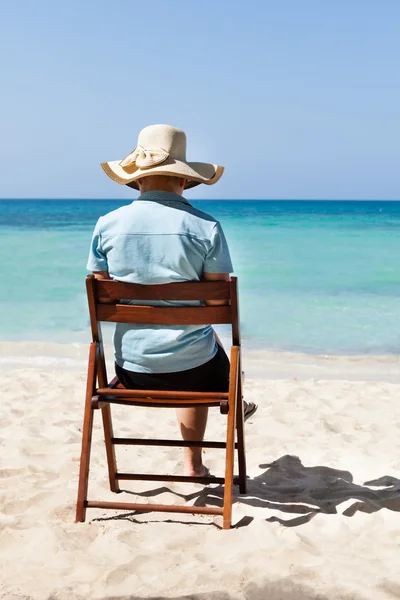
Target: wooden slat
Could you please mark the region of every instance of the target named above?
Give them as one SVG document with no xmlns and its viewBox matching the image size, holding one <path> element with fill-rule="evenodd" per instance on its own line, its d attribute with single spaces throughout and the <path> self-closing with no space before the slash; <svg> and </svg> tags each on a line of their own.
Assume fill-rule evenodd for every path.
<svg viewBox="0 0 400 600">
<path fill-rule="evenodd" d="M 238 285 L 237 278 L 232 278 L 230 283 L 231 291 L 231 307 L 232 329 L 232 342 L 233 346 L 240 346 L 240 335 L 239 316 L 238 293 Z"/>
<path fill-rule="evenodd" d="M 124 510 L 148 512 L 184 513 L 189 514 L 218 515 L 222 515 L 222 509 L 215 507 L 203 507 L 193 506 L 171 505 L 149 504 L 121 503 L 123 502 L 107 502 L 87 501 L 85 505 L 89 508 Z"/>
<path fill-rule="evenodd" d="M 178 283 L 147 285 L 127 283 L 109 279 L 111 280 L 96 280 L 96 296 L 113 300 L 123 299 L 132 300 L 179 300 L 183 301 L 200 300 L 230 300 L 230 286 L 229 282 L 208 281 L 194 282 L 196 281 Z"/>
<path fill-rule="evenodd" d="M 97 304 L 96 309 L 96 314 L 99 321 L 117 322 L 124 323 L 158 325 L 192 325 L 225 324 L 231 322 L 231 313 L 230 306 L 185 307 L 163 307 L 143 306 L 119 304 Z"/>
<path fill-rule="evenodd" d="M 151 481 L 174 482 L 183 482 L 207 484 L 217 483 L 216 484 L 224 483 L 224 477 L 195 477 L 172 475 L 166 475 L 127 473 L 117 473 L 116 477 L 118 480 L 137 481 Z M 239 482 L 237 476 L 233 481 L 235 483 Z"/>
<path fill-rule="evenodd" d="M 106 395 L 124 398 L 165 399 L 180 399 L 212 401 L 213 400 L 217 401 L 228 398 L 228 392 L 204 392 L 182 391 L 156 390 L 134 390 L 123 388 L 99 388 L 97 391 L 97 395 L 102 396 Z"/>
<path fill-rule="evenodd" d="M 190 400 L 181 400 L 177 401 L 169 400 L 157 400 L 155 401 L 143 399 L 131 399 L 111 398 L 104 396 L 92 405 L 94 409 L 101 409 L 103 404 L 109 403 L 110 405 L 114 404 L 124 406 L 134 406 L 150 408 L 179 408 L 186 407 L 184 408 L 200 406 L 214 408 L 219 407 L 221 414 L 228 414 L 221 409 L 221 403 L 219 402 L 201 402 Z M 226 401 L 220 401 L 227 404 L 229 403 Z"/>
<path fill-rule="evenodd" d="M 163 439 L 126 438 L 112 438 L 112 443 L 118 445 L 152 446 L 188 447 L 217 448 L 222 449 L 226 448 L 226 442 L 200 441 L 191 441 Z"/>
<path fill-rule="evenodd" d="M 186 406 L 185 407 L 201 406 L 216 407 L 220 405 L 220 401 L 211 401 L 207 399 L 183 399 L 179 400 L 175 399 L 162 399 L 160 398 L 156 399 L 136 397 L 114 397 L 111 395 L 105 395 L 100 397 L 99 398 L 99 408 L 102 408 L 101 403 L 108 402 L 111 404 L 115 403 L 119 403 L 127 405 L 134 405 L 150 407 L 168 407 L 173 408 Z"/>
</svg>

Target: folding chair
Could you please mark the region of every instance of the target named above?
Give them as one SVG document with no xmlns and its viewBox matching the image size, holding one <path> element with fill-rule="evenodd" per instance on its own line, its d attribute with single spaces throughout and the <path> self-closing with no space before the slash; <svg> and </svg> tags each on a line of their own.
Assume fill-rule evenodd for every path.
<svg viewBox="0 0 400 600">
<path fill-rule="evenodd" d="M 98 280 L 92 275 L 88 275 L 86 281 L 92 336 L 93 341 L 90 345 L 82 440 L 82 445 L 76 515 L 76 522 L 85 522 L 86 509 L 90 508 L 169 512 L 214 515 L 223 515 L 223 529 L 229 529 L 231 525 L 233 483 L 238 484 L 241 494 L 246 492 L 246 468 L 244 434 L 244 418 L 242 391 L 239 319 L 238 310 L 237 279 L 233 277 L 229 282 L 193 282 L 156 285 L 143 285 L 126 283 L 113 280 Z M 230 380 L 228 392 L 200 392 L 145 390 L 127 390 L 115 378 L 108 384 L 100 321 L 138 324 L 175 325 L 232 324 L 232 346 L 230 356 Z M 120 493 L 119 482 L 125 480 L 192 482 L 210 484 L 224 484 L 223 508 L 174 505 L 123 503 L 88 500 L 89 468 L 94 412 L 101 409 L 108 468 L 109 480 L 111 491 Z M 222 414 L 227 415 L 226 441 L 192 441 L 114 437 L 110 404 L 120 404 L 129 406 L 168 407 L 219 406 Z M 224 448 L 226 452 L 225 477 L 196 477 L 152 474 L 120 473 L 117 469 L 115 445 L 138 445 L 217 448 Z M 166 300 L 190 301 L 197 300 L 225 300 L 227 305 L 209 306 L 148 306 L 119 303 L 120 299 L 145 301 Z M 238 477 L 234 477 L 234 458 L 235 448 L 238 452 Z M 235 443 L 235 428 L 237 433 L 237 440 Z"/>
</svg>

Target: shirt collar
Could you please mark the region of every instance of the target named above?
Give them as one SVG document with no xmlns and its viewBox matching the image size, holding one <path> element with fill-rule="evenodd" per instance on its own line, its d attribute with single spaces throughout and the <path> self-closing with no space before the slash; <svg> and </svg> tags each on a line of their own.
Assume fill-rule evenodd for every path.
<svg viewBox="0 0 400 600">
<path fill-rule="evenodd" d="M 151 201 L 158 202 L 156 201 L 165 202 L 177 202 L 185 204 L 190 206 L 190 204 L 184 197 L 172 192 L 162 191 L 154 190 L 156 191 L 151 191 L 142 193 L 135 201 Z"/>
</svg>

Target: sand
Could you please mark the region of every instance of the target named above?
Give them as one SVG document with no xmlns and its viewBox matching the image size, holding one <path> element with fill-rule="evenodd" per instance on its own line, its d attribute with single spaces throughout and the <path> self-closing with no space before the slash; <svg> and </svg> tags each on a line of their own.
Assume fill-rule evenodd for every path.
<svg viewBox="0 0 400 600">
<path fill-rule="evenodd" d="M 1 344 L 1 443 L 0 598 L 13 600 L 159 598 L 275 600 L 367 599 L 374 600 L 400 598 L 400 373 L 398 359 L 386 357 L 310 357 L 259 352 L 246 353 L 245 397 L 259 402 L 259 411 L 246 424 L 249 481 L 247 495 L 238 497 L 233 509 L 233 530 L 221 531 L 218 519 L 191 515 L 118 513 L 91 509 L 84 524 L 74 524 L 85 379 L 84 357 L 87 349 L 78 344 L 68 347 L 34 344 Z M 206 504 L 221 504 L 221 486 L 123 482 L 128 491 L 117 497 L 128 501 Z M 173 410 L 113 407 L 115 431 L 123 436 L 152 430 L 154 435 L 175 436 L 177 432 Z M 180 449 L 117 448 L 120 470 L 180 472 L 181 466 Z M 103 501 L 115 497 L 107 488 L 107 474 L 99 417 L 96 413 L 89 497 Z M 216 410 L 211 412 L 207 437 L 224 438 L 224 418 Z M 221 472 L 224 460 L 220 450 L 205 452 L 205 462 L 217 476 Z"/>
</svg>

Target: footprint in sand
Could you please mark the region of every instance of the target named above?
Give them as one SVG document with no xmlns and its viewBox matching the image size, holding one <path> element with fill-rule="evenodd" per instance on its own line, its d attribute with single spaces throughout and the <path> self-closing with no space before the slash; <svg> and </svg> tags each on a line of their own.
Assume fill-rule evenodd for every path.
<svg viewBox="0 0 400 600">
<path fill-rule="evenodd" d="M 129 578 L 136 574 L 139 569 L 144 565 L 149 565 L 148 557 L 144 556 L 137 556 L 135 559 L 125 564 L 120 566 L 109 573 L 106 580 L 106 584 L 109 586 L 119 585 Z"/>
<path fill-rule="evenodd" d="M 26 473 L 26 481 L 35 485 L 36 488 L 40 487 L 44 487 L 48 484 L 52 483 L 60 478 L 59 472 L 52 471 L 40 469 L 32 465 L 28 465 L 28 473 Z"/>
<path fill-rule="evenodd" d="M 3 510 L 4 514 L 9 515 L 20 515 L 24 513 L 31 508 L 33 508 L 36 510 L 41 501 L 47 498 L 51 495 L 50 492 L 42 492 L 35 495 L 26 500 L 21 500 L 8 503 L 4 505 Z"/>
<path fill-rule="evenodd" d="M 26 473 L 26 468 L 21 468 L 17 469 L 8 468 L 10 469 L 0 469 L 0 479 L 4 478 L 9 478 L 17 476 Z"/>
</svg>

